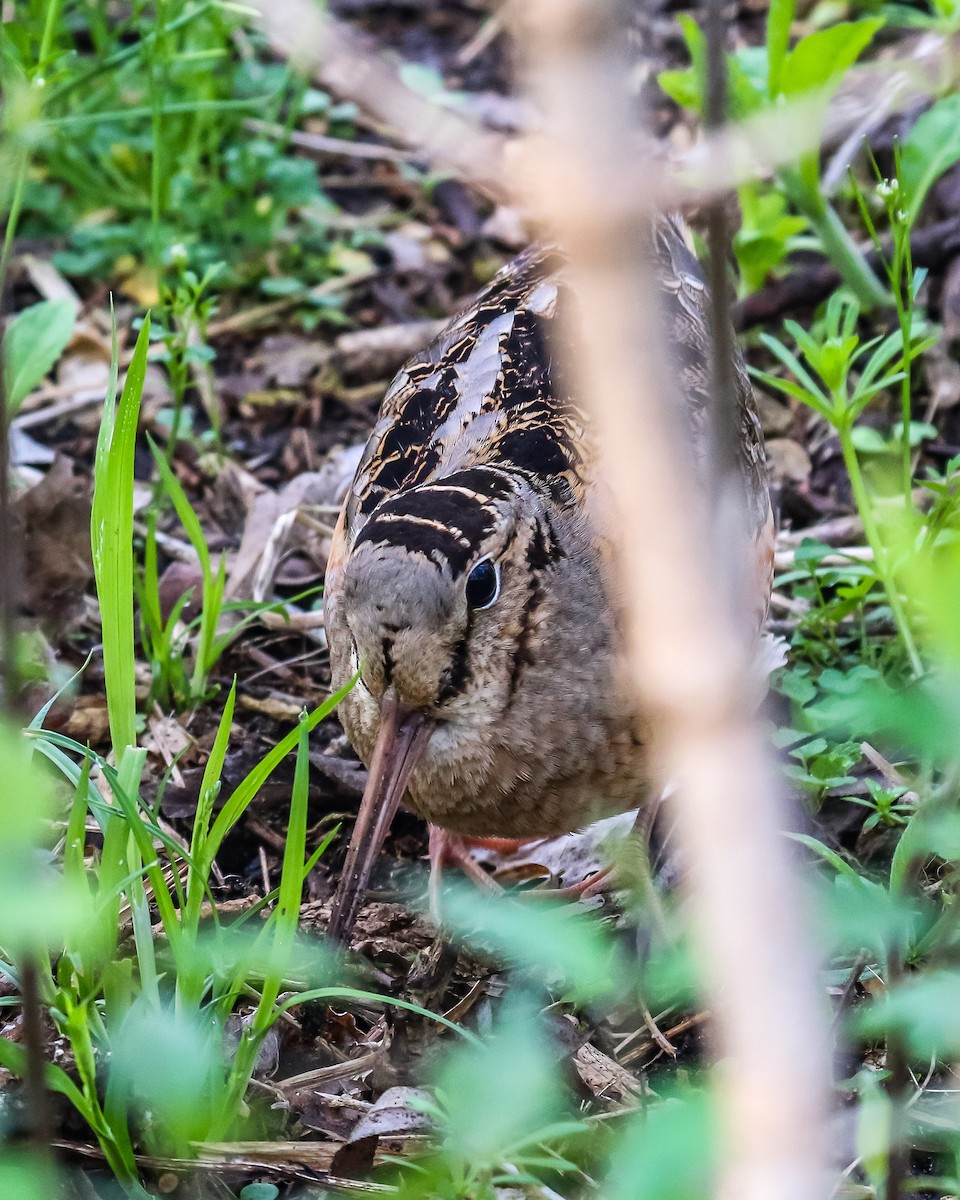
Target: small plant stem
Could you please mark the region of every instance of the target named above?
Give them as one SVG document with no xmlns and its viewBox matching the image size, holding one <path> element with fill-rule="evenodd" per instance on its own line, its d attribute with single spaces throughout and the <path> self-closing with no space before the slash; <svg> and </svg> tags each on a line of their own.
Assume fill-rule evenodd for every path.
<svg viewBox="0 0 960 1200">
<path fill-rule="evenodd" d="M 62 0 L 48 0 L 36 71 L 37 75 L 45 71 L 50 57 L 57 19 L 59 15 Z"/>
<path fill-rule="evenodd" d="M 128 1194 L 137 1194 L 133 1189 L 138 1186 L 136 1163 L 125 1125 L 122 1121 L 113 1124 L 101 1104 L 97 1088 L 96 1063 L 89 1021 L 89 1010 L 87 1006 L 70 1004 L 66 1014 L 65 1029 L 74 1057 L 84 1100 L 84 1116 L 98 1139 L 108 1165 Z M 106 1102 L 109 1107 L 109 1093 Z"/>
<path fill-rule="evenodd" d="M 897 627 L 906 649 L 915 677 L 923 675 L 923 666 L 908 621 L 904 605 L 891 570 L 888 556 L 877 526 L 871 501 L 863 478 L 855 448 L 850 438 L 850 428 L 839 427 L 838 432 L 842 454 L 850 480 L 855 502 L 864 526 L 864 531 L 873 553 L 877 570 L 886 592 Z"/>
<path fill-rule="evenodd" d="M 839 271 L 844 282 L 858 298 L 865 310 L 883 306 L 890 303 L 891 296 L 874 273 L 833 207 L 822 202 L 819 208 L 809 208 L 805 214 L 819 237 L 828 256 Z"/>
<path fill-rule="evenodd" d="M 10 210 L 6 221 L 2 251 L 0 251 L 0 289 L 4 286 L 10 257 L 22 208 L 29 157 L 27 150 L 23 148 L 20 152 L 15 170 L 15 178 L 11 200 Z"/>
<path fill-rule="evenodd" d="M 20 152 L 15 170 L 15 177 L 9 213 L 7 219 L 2 250 L 0 254 L 0 288 L 3 287 L 17 227 L 22 210 L 27 171 L 30 159 L 28 150 L 24 147 Z M 37 62 L 31 74 L 33 87 L 43 86 L 41 77 L 50 56 L 57 19 L 60 11 L 61 0 L 49 0 L 45 16 L 45 20 Z"/>
<path fill-rule="evenodd" d="M 854 293 L 864 309 L 868 310 L 891 304 L 891 295 L 870 267 L 861 251 L 833 207 L 824 199 L 819 190 L 808 185 L 799 168 L 782 169 L 779 175 L 790 200 L 806 216 L 821 242 L 825 252 L 839 272 L 844 283 Z"/>
<path fill-rule="evenodd" d="M 109 54 L 100 53 L 91 67 L 85 71 L 76 73 L 56 85 L 50 92 L 50 98 L 58 101 L 78 88 L 84 87 L 99 77 L 135 60 L 152 48 L 157 38 L 157 31 L 153 31 L 140 38 L 136 43 Z M 91 35 L 96 43 L 105 45 L 110 32 L 103 18 L 101 0 L 86 5 L 89 16 Z M 164 32 L 169 34 L 194 22 L 216 8 L 216 0 L 189 10 L 173 21 L 167 22 Z M 96 114 L 96 119 L 102 120 L 101 114 Z"/>
<path fill-rule="evenodd" d="M 894 226 L 894 260 L 891 273 L 894 298 L 903 345 L 901 390 L 902 482 L 905 506 L 908 512 L 913 510 L 911 445 L 909 436 L 912 404 L 912 345 L 913 285 L 912 259 L 909 228 L 899 225 Z"/>
<path fill-rule="evenodd" d="M 24 1095 L 30 1136 L 35 1152 L 41 1161 L 48 1157 L 51 1135 L 51 1125 L 49 1101 L 44 1079 L 45 1066 L 40 987 L 40 974 L 37 960 L 32 953 L 27 952 L 20 957 L 19 968 L 23 1029 L 22 1033 L 26 1064 L 24 1079 Z"/>
<path fill-rule="evenodd" d="M 160 234 L 163 176 L 163 157 L 161 149 L 163 114 L 163 97 L 161 67 L 166 65 L 166 0 L 157 0 L 156 27 L 156 39 L 151 49 L 150 68 L 151 131 L 152 137 L 151 178 L 151 248 L 152 264 L 159 273 L 162 254 Z"/>
<path fill-rule="evenodd" d="M 910 1073 L 900 1032 L 889 1032 L 886 1043 L 886 1065 L 889 1073 L 888 1090 L 892 1112 L 884 1200 L 902 1200 L 904 1192 L 903 1185 L 909 1171 L 909 1152 L 905 1143 L 906 1125 L 904 1108 L 910 1086 Z M 899 979 L 899 975 L 895 975 L 890 967 L 887 974 L 887 987 L 893 986 Z"/>
<path fill-rule="evenodd" d="M 7 399 L 3 378 L 0 371 L 0 561 L 6 565 L 0 573 L 0 712 L 15 719 L 22 681 L 20 677 L 17 624 L 20 596 L 19 590 L 21 546 L 17 531 L 17 523 L 13 520 L 10 490 L 10 477 L 9 422 L 7 412 Z M 6 276 L 3 262 L 0 266 L 0 329 L 6 312 Z"/>
</svg>

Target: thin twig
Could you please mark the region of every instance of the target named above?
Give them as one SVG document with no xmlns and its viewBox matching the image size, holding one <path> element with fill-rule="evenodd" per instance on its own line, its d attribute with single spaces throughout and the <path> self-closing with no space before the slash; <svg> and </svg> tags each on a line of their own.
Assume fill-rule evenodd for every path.
<svg viewBox="0 0 960 1200">
<path fill-rule="evenodd" d="M 251 131 L 287 141 L 293 145 L 313 153 L 383 161 L 410 162 L 417 157 L 415 152 L 407 149 L 399 149 L 393 146 L 361 142 L 295 130 L 289 130 L 283 125 L 254 118 L 247 118 L 244 122 L 244 127 Z"/>
<path fill-rule="evenodd" d="M 726 599 L 733 614 L 743 610 L 743 597 L 737 594 L 743 581 L 743 572 L 739 570 L 740 548 L 744 542 L 743 520 L 746 496 L 740 465 L 740 440 L 742 435 L 738 410 L 733 329 L 731 321 L 728 269 L 731 242 L 725 195 L 719 194 L 712 199 L 707 208 L 708 279 L 710 291 L 710 327 L 711 339 L 710 380 L 713 411 L 711 426 L 711 512 L 715 535 L 723 549 L 719 562 L 730 566 L 720 575 L 727 592 Z M 706 27 L 707 51 L 707 85 L 704 123 L 707 132 L 718 132 L 725 126 L 727 99 L 723 0 L 708 0 Z"/>
</svg>

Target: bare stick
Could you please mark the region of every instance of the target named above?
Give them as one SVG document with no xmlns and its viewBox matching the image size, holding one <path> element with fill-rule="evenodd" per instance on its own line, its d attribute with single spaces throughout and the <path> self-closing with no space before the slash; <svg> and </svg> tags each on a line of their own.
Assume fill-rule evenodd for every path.
<svg viewBox="0 0 960 1200">
<path fill-rule="evenodd" d="M 596 417 L 606 476 L 614 492 L 622 528 L 638 532 L 623 541 L 618 572 L 626 604 L 634 683 L 649 716 L 660 778 L 676 780 L 678 829 L 690 868 L 690 896 L 720 1068 L 723 1155 L 717 1194 L 725 1200 L 810 1200 L 825 1193 L 824 1117 L 829 1075 L 825 1015 L 821 1010 L 798 880 L 781 831 L 788 825 L 753 718 L 745 652 L 717 583 L 729 565 L 718 560 L 677 407 L 670 403 L 669 375 L 658 351 L 660 326 L 647 285 L 650 214 L 631 192 L 624 147 L 632 144 L 630 116 L 620 78 L 611 5 L 597 0 L 530 0 L 522 7 L 532 83 L 551 136 L 523 175 L 529 195 L 571 255 L 571 275 L 579 310 L 569 371 Z"/>
<path fill-rule="evenodd" d="M 815 92 L 710 134 L 691 150 L 651 173 L 646 159 L 632 143 L 633 131 L 625 132 L 618 181 L 650 206 L 664 209 L 698 202 L 794 160 L 804 152 L 818 148 L 821 128 L 826 139 L 839 143 L 874 113 L 901 111 L 948 87 L 958 76 L 957 34 L 952 38 L 930 35 L 911 44 L 910 53 L 902 58 L 859 68 L 852 73 L 823 116 L 823 99 Z M 326 88 L 350 98 L 426 160 L 452 169 L 492 197 L 515 200 L 505 186 L 504 165 L 521 164 L 537 156 L 538 135 L 508 138 L 414 91 L 403 82 L 394 65 L 346 26 L 324 14 L 313 0 L 253 0 L 274 51 L 287 57 L 302 70 L 314 74 Z"/>
</svg>

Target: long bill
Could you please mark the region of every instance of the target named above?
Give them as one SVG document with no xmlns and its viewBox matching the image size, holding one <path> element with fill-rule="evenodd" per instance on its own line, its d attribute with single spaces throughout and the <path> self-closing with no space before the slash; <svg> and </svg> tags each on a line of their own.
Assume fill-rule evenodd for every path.
<svg viewBox="0 0 960 1200">
<path fill-rule="evenodd" d="M 381 701 L 380 725 L 364 793 L 331 911 L 327 936 L 339 942 L 348 942 L 376 860 L 404 793 L 409 777 L 422 755 L 434 727 L 424 715 L 401 704 L 393 687 L 386 689 Z"/>
</svg>

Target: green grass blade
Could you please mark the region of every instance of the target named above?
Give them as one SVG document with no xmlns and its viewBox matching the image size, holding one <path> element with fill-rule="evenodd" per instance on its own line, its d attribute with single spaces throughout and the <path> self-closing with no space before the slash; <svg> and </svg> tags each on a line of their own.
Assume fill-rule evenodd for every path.
<svg viewBox="0 0 960 1200">
<path fill-rule="evenodd" d="M 355 1000 L 364 1003 L 374 1002 L 389 1007 L 397 1007 L 423 1017 L 452 1031 L 467 1041 L 479 1046 L 482 1042 L 476 1035 L 445 1017 L 415 1003 L 397 998 L 347 987 L 338 987 L 334 986 L 309 990 L 287 998 L 279 1005 L 278 1012 L 283 1013 L 303 1003 L 315 1001 Z"/>
<path fill-rule="evenodd" d="M 139 593 L 141 616 L 145 628 L 154 647 L 159 648 L 163 643 L 164 623 L 160 606 L 158 561 L 156 535 L 156 513 L 152 509 L 147 515 L 147 527 L 144 552 L 143 581 Z"/>
<path fill-rule="evenodd" d="M 200 785 L 198 803 L 192 831 L 190 853 L 193 864 L 212 862 L 213 856 L 207 856 L 206 844 L 215 802 L 218 794 L 229 740 L 236 699 L 237 682 L 235 677 L 220 720 L 214 743 L 207 760 Z M 201 905 L 207 886 L 207 876 L 192 865 L 189 870 L 187 882 L 187 898 L 184 928 L 189 937 L 195 935 Z"/>
<path fill-rule="evenodd" d="M 205 536 L 199 520 L 182 486 L 152 438 L 147 434 L 147 440 L 165 489 L 174 507 L 178 517 L 199 559 L 205 578 L 210 569 L 210 559 Z"/>
<path fill-rule="evenodd" d="M 208 676 L 218 657 L 216 630 L 220 619 L 226 580 L 226 557 L 221 555 L 216 575 L 208 579 L 204 578 L 204 592 L 200 633 L 196 654 L 192 683 L 193 695 L 199 698 L 206 689 Z"/>
<path fill-rule="evenodd" d="M 102 619 L 104 670 L 109 722 L 115 758 L 119 764 L 125 748 L 136 744 L 135 664 L 133 596 L 133 508 L 134 456 L 141 398 L 146 369 L 150 322 L 148 314 L 141 328 L 118 406 L 115 411 L 111 395 L 107 397 L 96 454 L 95 478 L 91 520 L 91 540 L 95 578 Z"/>
<path fill-rule="evenodd" d="M 218 1123 L 218 1131 L 225 1131 L 231 1123 L 249 1084 L 263 1038 L 277 1018 L 276 1005 L 297 936 L 304 875 L 303 869 L 306 841 L 309 780 L 309 720 L 305 711 L 301 716 L 298 731 L 297 752 L 289 818 L 282 865 L 278 905 L 272 917 L 272 950 L 269 969 L 264 978 L 260 998 L 253 1019 L 245 1030 L 233 1062 Z"/>
<path fill-rule="evenodd" d="M 84 855 L 86 836 L 86 819 L 88 808 L 88 798 L 90 791 L 90 760 L 85 757 L 81 765 L 80 774 L 75 786 L 74 796 L 69 813 L 63 855 L 63 869 L 64 877 L 69 884 L 83 889 L 89 895 L 89 885 L 86 872 Z"/>
<path fill-rule="evenodd" d="M 81 665 L 53 695 L 39 709 L 26 728 L 33 731 L 41 729 L 47 715 L 53 706 L 81 676 L 93 658 L 92 650 Z"/>
<path fill-rule="evenodd" d="M 309 730 L 307 726 L 307 715 L 305 711 L 300 716 L 299 734 L 287 834 L 285 840 L 276 922 L 278 931 L 285 941 L 292 941 L 297 931 L 303 883 L 303 867 L 306 850 L 309 778 Z"/>
<path fill-rule="evenodd" d="M 300 728 L 289 732 L 248 774 L 227 800 L 214 822 L 205 848 L 204 863 L 212 862 L 229 830 L 233 827 L 276 767 L 297 744 L 300 736 Z M 323 718 L 333 711 L 354 685 L 355 677 L 310 714 L 305 722 L 308 731 L 312 730 Z"/>
</svg>

